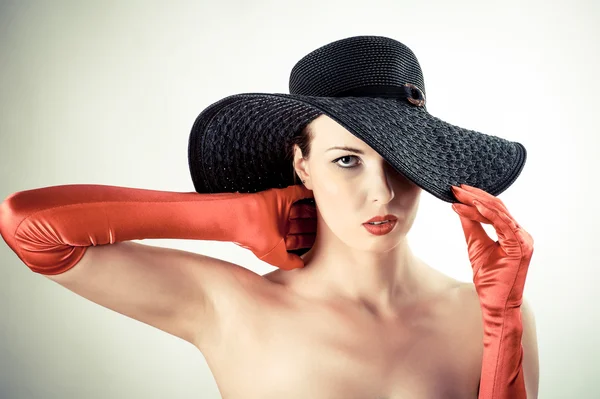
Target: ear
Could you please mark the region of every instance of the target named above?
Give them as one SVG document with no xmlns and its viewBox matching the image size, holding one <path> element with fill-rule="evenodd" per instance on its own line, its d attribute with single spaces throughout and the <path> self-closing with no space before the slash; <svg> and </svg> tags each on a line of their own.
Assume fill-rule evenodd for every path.
<svg viewBox="0 0 600 399">
<path fill-rule="evenodd" d="M 294 152 L 294 159 L 293 161 L 295 173 L 297 174 L 300 179 L 306 181 L 302 184 L 304 184 L 306 188 L 311 189 L 310 174 L 309 166 L 308 164 L 308 160 L 304 158 L 301 150 L 298 145 L 294 144 L 293 150 Z"/>
</svg>

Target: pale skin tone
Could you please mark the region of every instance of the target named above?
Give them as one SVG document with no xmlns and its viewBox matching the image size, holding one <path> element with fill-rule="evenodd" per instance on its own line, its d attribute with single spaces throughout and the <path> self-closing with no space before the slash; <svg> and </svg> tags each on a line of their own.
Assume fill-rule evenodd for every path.
<svg viewBox="0 0 600 399">
<path fill-rule="evenodd" d="M 295 146 L 295 169 L 307 188 L 312 190 L 318 207 L 318 234 L 315 244 L 307 254 L 303 255 L 305 267 L 291 272 L 289 278 L 294 280 L 294 288 L 316 298 L 344 300 L 348 305 L 366 309 L 377 318 L 384 320 L 388 317 L 396 318 L 399 308 L 414 300 L 422 293 L 424 279 L 431 276 L 431 271 L 413 255 L 405 238 L 412 225 L 418 210 L 421 189 L 398 173 L 377 153 L 334 121 L 326 116 L 321 116 L 312 122 L 314 137 L 311 147 L 311 157 L 307 160 L 303 158 L 299 147 Z M 376 236 L 369 233 L 362 224 L 373 217 L 391 214 L 399 218 L 393 232 L 383 236 Z M 337 146 L 354 148 L 364 154 L 342 149 L 329 149 Z"/>
<path fill-rule="evenodd" d="M 318 391 L 325 398 L 400 398 L 410 394 L 415 398 L 448 397 L 477 397 L 482 350 L 482 329 L 475 291 L 464 284 L 438 272 L 414 255 L 407 243 L 406 236 L 416 217 L 422 190 L 393 169 L 381 156 L 330 118 L 322 116 L 312 122 L 314 137 L 309 159 L 304 159 L 299 147 L 295 147 L 294 165 L 298 175 L 313 192 L 318 208 L 318 233 L 314 246 L 303 257 L 306 267 L 286 272 L 279 270 L 263 276 L 285 288 L 285 295 L 302 301 L 288 309 L 292 318 L 294 308 L 303 306 L 315 310 L 310 316 L 305 316 L 304 331 L 316 331 L 311 344 L 298 335 L 293 341 L 306 344 L 301 351 L 314 354 L 314 372 L 324 363 L 330 362 L 338 367 L 321 371 L 322 376 L 312 379 L 310 393 L 297 386 L 293 391 L 300 397 L 316 397 Z M 393 232 L 383 236 L 372 235 L 361 225 L 374 216 L 392 214 L 399 218 Z M 337 365 L 335 352 L 319 341 L 328 336 L 321 331 L 328 331 L 340 341 L 352 356 L 345 362 Z M 358 152 L 341 149 L 329 149 L 335 146 L 355 148 Z M 369 375 L 369 380 L 355 379 L 354 375 Z M 273 323 L 290 324 L 283 319 Z"/>
<path fill-rule="evenodd" d="M 477 294 L 472 283 L 458 281 L 437 271 L 412 253 L 405 238 L 417 214 L 421 189 L 396 172 L 371 148 L 328 117 L 324 116 L 312 121 L 314 136 L 310 158 L 303 159 L 299 148 L 295 148 L 294 167 L 298 175 L 313 192 L 318 208 L 318 232 L 315 244 L 303 257 L 306 267 L 289 271 L 278 269 L 262 276 L 238 265 L 194 253 L 127 242 L 89 248 L 77 266 L 61 275 L 46 276 L 92 301 L 189 341 L 203 353 L 224 399 L 385 399 L 477 398 L 483 350 L 483 327 Z M 522 305 L 524 331 L 523 342 L 525 357 L 523 363 L 529 399 L 537 397 L 537 346 L 532 314 Z M 361 225 L 374 215 L 394 214 L 398 219 L 395 229 L 385 236 L 373 236 Z M 354 147 L 364 153 L 358 154 L 345 150 L 327 150 L 334 146 Z"/>
<path fill-rule="evenodd" d="M 426 264 L 412 253 L 406 239 L 417 213 L 421 189 L 393 170 L 387 162 L 368 146 L 325 115 L 313 121 L 314 138 L 309 159 L 304 159 L 299 148 L 295 148 L 294 166 L 298 175 L 313 192 L 318 210 L 318 232 L 315 244 L 303 257 L 305 267 L 289 271 L 277 270 L 263 276 L 270 284 L 266 286 L 247 284 L 255 299 L 252 305 L 244 305 L 222 324 L 227 326 L 219 337 L 227 345 L 201 347 L 217 380 L 224 397 L 377 399 L 384 398 L 476 398 L 481 370 L 483 329 L 477 296 L 473 286 L 448 277 Z M 384 236 L 373 236 L 361 225 L 374 216 L 392 214 L 399 218 L 395 230 Z M 363 154 L 338 149 L 329 150 L 333 146 L 353 147 Z M 240 323 L 252 331 L 246 340 L 239 328 Z M 223 359 L 224 346 L 233 356 Z M 233 374 L 235 383 L 226 383 Z M 250 374 L 248 369 L 261 370 Z"/>
</svg>

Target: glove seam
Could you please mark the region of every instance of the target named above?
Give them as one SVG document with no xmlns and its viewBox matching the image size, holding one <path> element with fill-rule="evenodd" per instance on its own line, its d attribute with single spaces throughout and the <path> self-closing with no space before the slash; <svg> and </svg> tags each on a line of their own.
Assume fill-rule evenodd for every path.
<svg viewBox="0 0 600 399">
<path fill-rule="evenodd" d="M 259 258 L 261 260 L 266 257 L 270 254 L 280 245 L 283 240 L 284 242 L 285 237 L 283 237 L 275 246 L 264 255 Z"/>
<path fill-rule="evenodd" d="M 513 282 L 504 306 L 503 313 L 503 321 L 507 310 L 509 299 L 514 289 L 519 273 L 524 261 L 524 253 L 523 248 L 521 242 L 517 239 L 515 234 L 515 238 L 520 248 L 521 252 L 521 260 L 517 268 Z M 502 350 L 504 339 L 503 341 L 504 332 L 506 324 L 503 322 L 501 331 L 499 347 L 498 346 L 499 356 L 496 365 L 495 369 L 494 376 L 497 376 L 498 370 L 499 365 L 502 364 L 504 354 Z M 496 385 L 497 381 L 495 377 L 493 384 L 492 391 L 492 398 L 494 398 L 494 394 L 496 390 Z"/>
</svg>

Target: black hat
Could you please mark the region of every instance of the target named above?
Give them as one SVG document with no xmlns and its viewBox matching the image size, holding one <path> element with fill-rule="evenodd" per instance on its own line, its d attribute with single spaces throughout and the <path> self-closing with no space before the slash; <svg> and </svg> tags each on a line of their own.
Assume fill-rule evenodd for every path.
<svg viewBox="0 0 600 399">
<path fill-rule="evenodd" d="M 244 93 L 226 97 L 205 108 L 196 119 L 189 138 L 188 161 L 195 190 L 199 193 L 213 193 L 232 192 L 251 193 L 274 188 L 282 188 L 295 184 L 290 145 L 306 125 L 322 114 L 327 115 L 368 145 L 400 173 L 427 192 L 447 202 L 458 202 L 450 187 L 465 184 L 479 188 L 493 195 L 502 194 L 517 178 L 525 165 L 526 151 L 522 144 L 450 124 L 428 113 L 426 107 L 426 93 L 422 71 L 415 55 L 407 46 L 393 39 L 379 36 L 355 36 L 330 43 L 311 52 L 298 61 L 291 71 L 289 84 L 290 94 L 276 93 Z"/>
</svg>

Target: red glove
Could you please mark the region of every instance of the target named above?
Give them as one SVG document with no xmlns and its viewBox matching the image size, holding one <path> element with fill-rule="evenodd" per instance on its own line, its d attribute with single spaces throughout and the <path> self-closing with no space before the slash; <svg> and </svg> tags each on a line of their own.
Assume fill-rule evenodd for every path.
<svg viewBox="0 0 600 399">
<path fill-rule="evenodd" d="M 314 242 L 316 227 L 316 214 L 314 205 L 294 203 L 304 198 L 313 198 L 311 191 L 300 185 L 248 194 L 236 193 L 201 194 L 194 192 L 183 193 L 100 185 L 61 185 L 18 192 L 8 196 L 0 206 L 0 233 L 9 246 L 30 269 L 37 273 L 51 275 L 63 273 L 77 264 L 89 246 L 111 244 L 121 241 L 164 238 L 230 241 L 250 250 L 261 260 L 283 269 L 304 267 L 300 256 L 286 251 L 312 247 Z"/>
<path fill-rule="evenodd" d="M 473 280 L 479 297 L 484 326 L 484 350 L 479 395 L 479 399 L 523 399 L 527 398 L 522 367 L 523 351 L 521 340 L 523 333 L 520 308 L 522 301 L 525 281 L 533 250 L 533 238 L 519 226 L 510 214 L 501 200 L 482 190 L 466 185 L 452 188 L 455 196 L 463 204 L 452 204 L 453 209 L 459 214 L 467 243 L 469 256 L 473 270 Z M 494 241 L 488 236 L 480 223 L 492 224 L 497 233 L 498 242 Z"/>
</svg>

